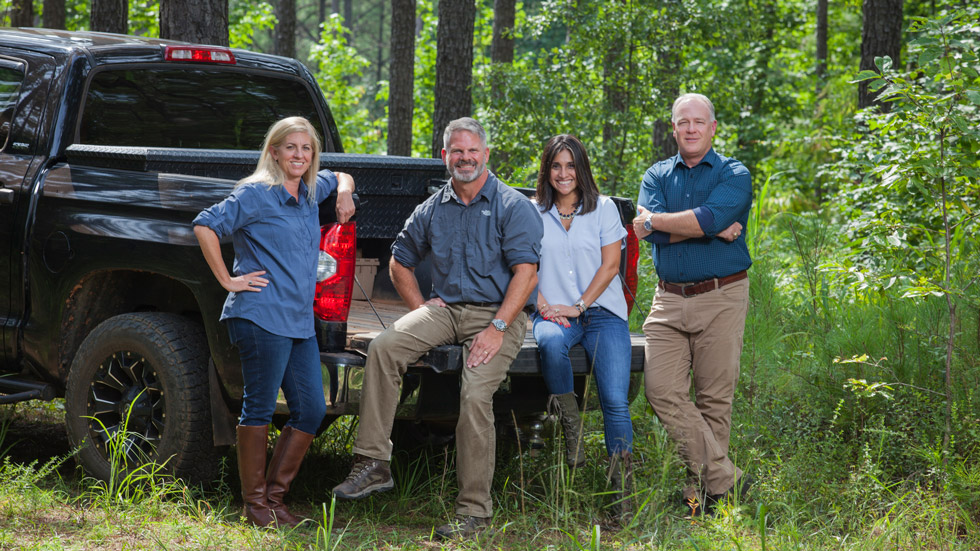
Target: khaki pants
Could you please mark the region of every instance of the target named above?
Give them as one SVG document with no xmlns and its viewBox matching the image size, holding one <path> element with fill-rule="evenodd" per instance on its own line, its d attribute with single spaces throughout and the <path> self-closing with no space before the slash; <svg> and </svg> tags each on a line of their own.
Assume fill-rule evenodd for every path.
<svg viewBox="0 0 980 551">
<path fill-rule="evenodd" d="M 743 474 L 728 457 L 732 403 L 738 376 L 748 298 L 749 282 L 745 279 L 706 293 L 687 298 L 658 289 L 650 313 L 642 328 L 646 337 L 645 356 L 645 389 L 647 398 L 672 439 L 677 443 L 680 453 L 693 478 L 683 492 L 685 498 L 695 497 L 700 486 L 708 495 L 723 494 L 734 486 L 735 480 Z M 694 402 L 689 398 L 692 381 L 695 393 Z"/>
<path fill-rule="evenodd" d="M 487 518 L 492 516 L 490 490 L 495 464 L 495 434 L 492 398 L 522 346 L 525 335 L 527 314 L 522 311 L 507 330 L 500 350 L 489 363 L 472 369 L 465 366 L 471 342 L 479 332 L 489 327 L 498 307 L 454 304 L 445 308 L 430 306 L 418 308 L 399 319 L 370 343 L 366 362 L 360 406 L 358 435 L 353 447 L 353 452 L 376 459 L 390 460 L 392 449 L 390 438 L 402 377 L 408 366 L 434 347 L 449 344 L 462 344 L 464 348 L 464 365 L 461 373 L 460 412 L 456 432 L 459 495 L 456 502 L 456 514 Z"/>
</svg>

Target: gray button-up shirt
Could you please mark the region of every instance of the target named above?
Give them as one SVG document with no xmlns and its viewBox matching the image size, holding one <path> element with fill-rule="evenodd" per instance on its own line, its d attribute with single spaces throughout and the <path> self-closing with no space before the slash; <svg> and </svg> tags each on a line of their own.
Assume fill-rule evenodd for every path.
<svg viewBox="0 0 980 551">
<path fill-rule="evenodd" d="M 457 199 L 450 182 L 417 207 L 392 245 L 393 258 L 405 267 L 414 268 L 431 254 L 433 290 L 429 298 L 437 296 L 447 303 L 470 302 L 502 302 L 512 276 L 511 267 L 524 263 L 538 264 L 543 230 L 540 217 L 529 200 L 516 190 L 506 186 L 491 173 L 483 187 L 468 206 Z M 527 304 L 533 304 L 533 295 Z"/>
</svg>

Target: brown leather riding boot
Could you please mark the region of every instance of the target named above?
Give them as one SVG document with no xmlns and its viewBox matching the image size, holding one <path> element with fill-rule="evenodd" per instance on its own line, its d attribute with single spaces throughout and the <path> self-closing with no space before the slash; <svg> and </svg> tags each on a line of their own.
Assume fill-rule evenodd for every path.
<svg viewBox="0 0 980 551">
<path fill-rule="evenodd" d="M 297 430 L 290 426 L 284 427 L 276 444 L 266 477 L 267 496 L 269 507 L 280 525 L 288 525 L 294 527 L 300 524 L 303 519 L 297 517 L 290 513 L 284 502 L 284 498 L 303 461 L 305 455 L 315 435 Z"/>
<path fill-rule="evenodd" d="M 252 426 L 237 425 L 237 443 L 236 447 L 244 508 L 244 516 L 249 523 L 258 526 L 274 526 L 275 519 L 268 505 L 265 472 L 266 450 L 268 429 L 268 425 Z"/>
</svg>

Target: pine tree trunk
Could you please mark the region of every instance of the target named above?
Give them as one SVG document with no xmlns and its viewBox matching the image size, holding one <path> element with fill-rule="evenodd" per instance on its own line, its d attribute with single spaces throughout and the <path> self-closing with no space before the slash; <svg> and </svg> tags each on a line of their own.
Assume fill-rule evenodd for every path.
<svg viewBox="0 0 980 551">
<path fill-rule="evenodd" d="M 440 157 L 443 146 L 442 136 L 445 128 L 451 120 L 472 115 L 471 83 L 472 79 L 473 53 L 472 47 L 475 17 L 475 0 L 440 0 L 438 9 L 437 48 L 432 149 L 434 158 Z"/>
<path fill-rule="evenodd" d="M 34 27 L 34 20 L 33 4 L 32 0 L 13 0 L 11 7 L 10 16 L 11 26 L 16 27 Z"/>
<path fill-rule="evenodd" d="M 516 0 L 494 0 L 494 7 L 493 33 L 491 47 L 491 59 L 493 63 L 512 63 L 514 58 L 514 41 L 512 33 L 515 24 L 516 10 Z"/>
<path fill-rule="evenodd" d="M 66 25 L 66 11 L 65 0 L 44 0 L 43 5 L 43 11 L 42 22 L 44 28 L 55 29 L 65 29 Z"/>
<path fill-rule="evenodd" d="M 161 0 L 160 11 L 160 38 L 178 40 L 202 44 L 228 46 L 229 35 L 228 28 L 228 0 Z"/>
<path fill-rule="evenodd" d="M 817 0 L 816 25 L 816 61 L 817 93 L 819 94 L 822 88 L 827 66 L 828 16 L 828 0 Z"/>
<path fill-rule="evenodd" d="M 295 48 L 296 22 L 296 0 L 278 0 L 276 7 L 275 14 L 278 21 L 275 28 L 275 53 L 278 55 L 291 58 L 295 58 L 296 52 Z"/>
<path fill-rule="evenodd" d="M 380 15 L 378 19 L 378 35 L 377 50 L 376 75 L 375 82 L 381 82 L 383 78 L 384 54 L 386 47 L 390 48 L 390 44 L 386 41 L 384 36 L 385 20 L 385 0 L 379 0 L 379 5 Z"/>
<path fill-rule="evenodd" d="M 128 32 L 128 0 L 92 0 L 91 6 L 90 21 L 91 30 L 95 31 L 125 34 Z"/>
<path fill-rule="evenodd" d="M 512 32 L 515 25 L 516 11 L 516 0 L 494 0 L 494 16 L 491 49 L 491 61 L 494 66 L 491 76 L 491 99 L 496 104 L 506 101 L 504 92 L 505 84 L 500 65 L 509 65 L 513 64 L 515 43 Z M 495 173 L 500 174 L 502 168 L 509 164 L 510 157 L 508 151 L 499 148 L 492 158 L 491 164 Z"/>
<path fill-rule="evenodd" d="M 414 65 L 416 0 L 391 0 L 392 15 L 391 20 L 390 62 L 389 75 L 390 80 L 387 149 L 389 155 L 411 156 L 412 142 L 412 130 L 414 103 Z"/>
<path fill-rule="evenodd" d="M 862 10 L 864 19 L 862 31 L 860 70 L 876 70 L 874 62 L 875 57 L 887 56 L 891 58 L 894 67 L 900 67 L 900 58 L 903 15 L 903 0 L 864 0 Z M 859 83 L 858 94 L 858 107 L 863 108 L 876 104 L 883 110 L 888 111 L 888 104 L 878 104 L 875 100 L 876 94 L 868 91 L 868 81 L 863 81 Z"/>
</svg>

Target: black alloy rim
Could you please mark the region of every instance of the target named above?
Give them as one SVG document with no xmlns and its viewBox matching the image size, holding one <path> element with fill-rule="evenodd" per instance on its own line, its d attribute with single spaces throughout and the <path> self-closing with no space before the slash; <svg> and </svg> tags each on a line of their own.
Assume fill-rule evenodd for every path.
<svg viewBox="0 0 980 551">
<path fill-rule="evenodd" d="M 165 418 L 163 388 L 152 365 L 142 356 L 129 351 L 123 351 L 112 354 L 101 363 L 90 385 L 87 409 L 90 433 L 103 454 L 110 460 L 114 457 L 122 458 L 130 465 L 146 462 L 151 458 L 163 433 Z"/>
</svg>

